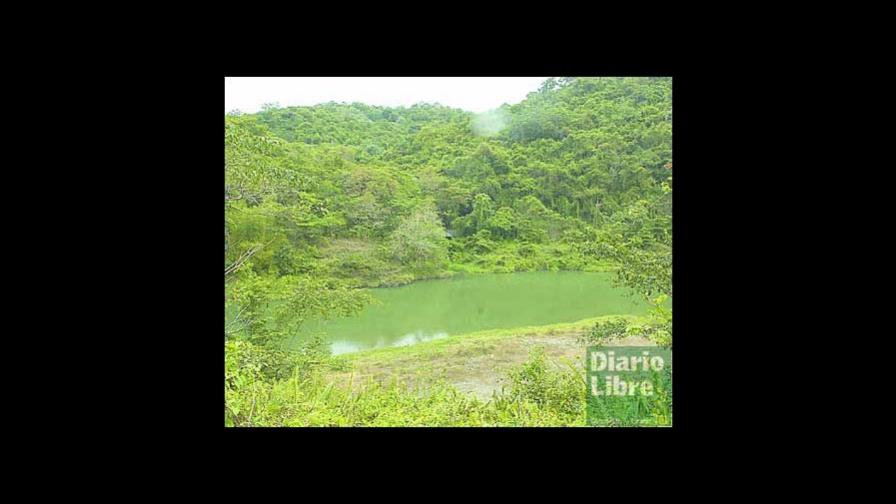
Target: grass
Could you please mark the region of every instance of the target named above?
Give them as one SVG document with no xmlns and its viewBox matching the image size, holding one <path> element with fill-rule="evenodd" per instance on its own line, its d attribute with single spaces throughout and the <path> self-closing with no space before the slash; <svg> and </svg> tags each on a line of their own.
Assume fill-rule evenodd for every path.
<svg viewBox="0 0 896 504">
<path fill-rule="evenodd" d="M 567 333 L 580 333 L 591 329 L 597 322 L 621 318 L 633 323 L 641 321 L 645 318 L 633 315 L 607 315 L 570 322 L 538 326 L 528 326 L 506 329 L 487 330 L 461 334 L 404 347 L 391 347 L 365 350 L 340 356 L 351 364 L 356 365 L 382 364 L 398 360 L 412 359 L 417 361 L 438 359 L 455 355 L 478 353 L 485 346 L 494 344 L 503 340 L 525 336 L 548 335 Z"/>
</svg>

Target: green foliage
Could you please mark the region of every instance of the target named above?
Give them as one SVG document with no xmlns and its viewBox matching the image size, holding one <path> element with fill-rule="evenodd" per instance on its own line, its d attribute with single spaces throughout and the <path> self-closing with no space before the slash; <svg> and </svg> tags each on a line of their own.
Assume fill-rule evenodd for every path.
<svg viewBox="0 0 896 504">
<path fill-rule="evenodd" d="M 508 374 L 508 380 L 510 384 L 509 400 L 519 403 L 531 403 L 542 409 L 552 410 L 572 421 L 582 414 L 584 390 L 582 376 L 573 367 L 572 372 L 560 372 L 551 370 L 545 356 L 543 348 L 537 347 L 531 353 L 528 361 Z"/>
<path fill-rule="evenodd" d="M 228 260 L 233 261 L 248 249 L 274 239 L 272 251 L 257 252 L 256 271 L 282 275 L 321 270 L 322 250 L 336 239 L 357 238 L 388 249 L 399 225 L 428 201 L 433 201 L 441 222 L 457 238 L 476 236 L 477 251 L 486 253 L 509 243 L 571 243 L 578 249 L 566 260 L 546 267 L 586 269 L 599 262 L 631 263 L 619 272 L 623 282 L 647 293 L 671 293 L 662 287 L 669 283 L 670 241 L 671 231 L 671 79 L 564 78 L 551 80 L 521 103 L 478 116 L 455 109 L 429 105 L 393 108 L 333 103 L 311 107 L 268 107 L 260 113 L 226 117 L 228 209 L 227 216 Z M 421 267 L 416 255 L 374 253 L 351 258 L 345 266 L 362 273 L 357 277 L 365 285 L 377 285 L 380 278 L 424 278 L 444 273 Z M 451 254 L 454 269 L 492 264 L 497 272 L 507 270 L 508 265 L 467 254 Z M 286 249 L 302 249 L 298 258 Z M 527 262 L 516 262 L 513 267 L 527 268 Z"/>
<path fill-rule="evenodd" d="M 587 406 L 590 425 L 597 426 L 620 427 L 655 426 L 672 426 L 672 384 L 671 367 L 658 371 L 650 371 L 642 379 L 649 379 L 656 389 L 652 395 L 639 395 L 619 397 L 595 396 L 589 396 Z"/>
<path fill-rule="evenodd" d="M 545 426 L 584 425 L 584 383 L 581 371 L 570 369 L 550 370 L 542 354 L 536 353 L 531 360 L 508 374 L 509 390 L 496 393 L 491 401 L 485 402 L 466 396 L 442 380 L 427 378 L 412 386 L 395 380 L 383 382 L 373 381 L 341 387 L 327 380 L 324 371 L 332 366 L 332 358 L 295 358 L 291 374 L 284 376 L 282 372 L 271 379 L 271 369 L 280 369 L 286 365 L 275 356 L 246 342 L 238 341 L 226 343 L 225 402 L 225 425 L 231 426 Z"/>
<path fill-rule="evenodd" d="M 305 276 L 266 276 L 256 274 L 250 267 L 242 272 L 239 280 L 229 292 L 229 297 L 238 313 L 227 325 L 236 327 L 227 336 L 240 336 L 256 344 L 279 348 L 284 340 L 297 333 L 299 326 L 311 317 L 326 318 L 351 315 L 358 312 L 370 299 L 369 294 L 349 287 L 344 283 L 334 279 L 324 279 Z"/>
<path fill-rule="evenodd" d="M 447 258 L 447 248 L 446 231 L 433 206 L 429 205 L 424 205 L 414 210 L 409 216 L 402 219 L 390 239 L 390 247 L 393 258 L 398 262 L 409 265 L 416 271 L 438 271 L 444 264 Z"/>
<path fill-rule="evenodd" d="M 653 307 L 651 310 L 648 323 L 636 329 L 641 332 L 652 341 L 658 345 L 667 348 L 672 348 L 672 315 L 671 302 L 668 296 L 661 295 L 651 300 Z"/>
<path fill-rule="evenodd" d="M 255 123 L 251 118 L 228 116 L 225 120 L 225 202 L 242 199 L 256 201 L 273 186 L 276 179 L 283 175 L 278 160 L 284 149 L 284 141 L 262 134 L 264 130 L 255 127 Z"/>
<path fill-rule="evenodd" d="M 515 215 L 513 209 L 506 207 L 502 207 L 488 220 L 488 228 L 497 236 L 503 238 L 512 238 L 515 236 L 517 227 Z"/>
<path fill-rule="evenodd" d="M 619 281 L 649 299 L 657 294 L 672 295 L 672 257 L 671 204 L 667 213 L 661 207 L 670 203 L 670 195 L 660 193 L 655 200 L 638 200 L 628 206 L 622 211 L 614 215 L 611 222 L 599 232 L 598 244 L 596 249 L 601 256 L 609 258 L 620 264 Z"/>
<path fill-rule="evenodd" d="M 253 425 L 264 412 L 256 406 L 268 409 L 273 405 L 264 404 L 263 399 L 273 387 L 290 377 L 297 385 L 319 377 L 321 371 L 326 369 L 337 370 L 345 368 L 345 362 L 330 355 L 328 347 L 318 337 L 308 342 L 297 351 L 282 351 L 240 340 L 225 341 L 225 423 L 230 426 Z"/>
<path fill-rule="evenodd" d="M 582 339 L 584 344 L 599 346 L 606 345 L 607 343 L 621 339 L 631 334 L 629 322 L 623 318 L 617 318 L 598 322 L 594 326 Z"/>
<path fill-rule="evenodd" d="M 672 348 L 672 311 L 668 305 L 668 296 L 661 295 L 651 301 L 652 307 L 648 319 L 643 323 L 631 323 L 622 317 L 598 322 L 592 327 L 591 331 L 580 338 L 583 344 L 602 346 L 629 336 L 642 336 L 665 348 Z"/>
<path fill-rule="evenodd" d="M 610 426 L 671 425 L 672 411 L 672 402 L 671 395 L 672 385 L 671 368 L 660 371 L 650 371 L 650 381 L 659 387 L 654 395 L 646 396 L 617 397 L 609 399 L 604 396 L 589 397 L 588 404 L 591 420 L 594 425 Z M 653 300 L 655 309 L 645 323 L 634 323 L 624 318 L 612 318 L 596 322 L 589 332 L 580 337 L 581 343 L 588 346 L 604 346 L 629 336 L 644 336 L 663 347 L 671 348 L 671 311 L 663 307 L 665 296 L 661 296 Z"/>
</svg>

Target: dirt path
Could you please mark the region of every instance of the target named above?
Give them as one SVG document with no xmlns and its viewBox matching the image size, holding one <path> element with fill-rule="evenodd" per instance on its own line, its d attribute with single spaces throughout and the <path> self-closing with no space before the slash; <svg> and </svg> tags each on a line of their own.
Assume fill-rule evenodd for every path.
<svg viewBox="0 0 896 504">
<path fill-rule="evenodd" d="M 457 351 L 447 351 L 430 360 L 422 362 L 418 359 L 397 359 L 375 364 L 359 364 L 353 373 L 345 372 L 332 375 L 336 384 L 347 386 L 350 378 L 356 386 L 370 378 L 381 381 L 396 379 L 412 386 L 419 378 L 436 376 L 444 378 L 460 391 L 484 400 L 490 399 L 493 393 L 501 390 L 503 379 L 509 369 L 526 361 L 532 348 L 543 347 L 549 362 L 558 368 L 570 365 L 582 368 L 585 356 L 585 346 L 577 341 L 580 333 L 572 332 L 546 335 L 522 335 L 480 344 Z M 648 340 L 640 337 L 629 337 L 612 343 L 608 346 L 653 346 Z"/>
</svg>

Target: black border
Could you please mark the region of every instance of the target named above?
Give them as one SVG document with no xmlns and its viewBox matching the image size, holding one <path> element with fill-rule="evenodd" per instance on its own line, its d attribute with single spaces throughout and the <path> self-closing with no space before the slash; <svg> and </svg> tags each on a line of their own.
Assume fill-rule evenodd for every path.
<svg viewBox="0 0 896 504">
<path fill-rule="evenodd" d="M 172 417 L 207 434 L 226 432 L 227 440 L 265 438 L 273 433 L 303 442 L 311 438 L 331 440 L 378 436 L 460 436 L 465 439 L 510 440 L 546 436 L 545 440 L 562 441 L 573 449 L 581 443 L 614 443 L 634 438 L 667 439 L 708 429 L 718 430 L 719 412 L 701 414 L 698 402 L 713 402 L 714 386 L 701 382 L 699 391 L 696 377 L 708 367 L 699 354 L 709 357 L 711 352 L 699 349 L 708 334 L 697 329 L 698 310 L 715 310 L 721 303 L 710 301 L 711 291 L 698 296 L 697 285 L 705 282 L 711 273 L 700 270 L 700 240 L 707 238 L 696 229 L 697 213 L 707 209 L 700 202 L 699 175 L 708 173 L 712 151 L 700 145 L 708 156 L 697 155 L 697 134 L 712 138 L 706 123 L 701 124 L 699 133 L 695 131 L 693 115 L 706 113 L 714 104 L 699 100 L 695 73 L 670 64 L 648 65 L 605 65 L 600 69 L 581 64 L 551 67 L 534 62 L 523 71 L 497 71 L 492 67 L 471 71 L 428 71 L 424 68 L 381 73 L 374 69 L 346 71 L 337 67 L 306 73 L 259 70 L 232 70 L 196 81 L 182 112 L 174 115 L 183 137 L 182 160 L 174 170 L 184 187 L 182 199 L 191 199 L 186 210 L 178 208 L 172 218 L 180 222 L 180 235 L 173 238 L 180 254 L 168 272 L 172 278 L 189 279 L 173 296 L 183 301 L 186 329 L 176 330 L 183 366 L 175 385 L 184 388 L 183 378 L 191 375 L 196 386 L 184 391 L 181 404 L 170 406 L 183 412 Z M 674 383 L 674 422 L 671 428 L 437 428 L 227 428 L 223 426 L 220 401 L 223 354 L 218 332 L 208 330 L 221 322 L 220 303 L 220 267 L 207 257 L 221 252 L 219 227 L 220 217 L 220 187 L 207 183 L 214 172 L 224 175 L 219 165 L 223 141 L 219 122 L 224 89 L 223 76 L 344 76 L 348 75 L 427 76 L 529 76 L 533 75 L 630 76 L 673 76 L 673 164 L 676 170 L 673 200 L 675 291 L 675 329 L 676 373 Z M 200 95 L 204 100 L 200 109 L 193 100 Z M 219 350 L 210 352 L 213 343 Z M 215 85 L 222 95 L 214 94 Z"/>
</svg>

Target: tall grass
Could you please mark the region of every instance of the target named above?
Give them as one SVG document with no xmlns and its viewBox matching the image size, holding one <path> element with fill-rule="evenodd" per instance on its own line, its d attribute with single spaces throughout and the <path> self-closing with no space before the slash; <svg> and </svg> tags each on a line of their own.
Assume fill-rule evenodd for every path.
<svg viewBox="0 0 896 504">
<path fill-rule="evenodd" d="M 369 378 L 363 383 L 340 387 L 327 380 L 325 370 L 341 362 L 313 354 L 304 362 L 295 365 L 291 376 L 282 379 L 264 371 L 263 358 L 257 356 L 266 352 L 245 342 L 227 342 L 227 362 L 225 424 L 229 426 L 562 426 L 583 426 L 587 425 L 585 403 L 586 384 L 583 372 L 570 365 L 564 369 L 553 369 L 546 360 L 542 350 L 534 350 L 528 361 L 510 371 L 507 376 L 507 386 L 487 401 L 467 396 L 440 378 L 423 378 L 412 384 L 392 380 L 382 383 Z"/>
</svg>

